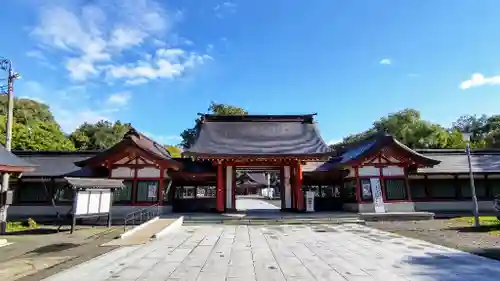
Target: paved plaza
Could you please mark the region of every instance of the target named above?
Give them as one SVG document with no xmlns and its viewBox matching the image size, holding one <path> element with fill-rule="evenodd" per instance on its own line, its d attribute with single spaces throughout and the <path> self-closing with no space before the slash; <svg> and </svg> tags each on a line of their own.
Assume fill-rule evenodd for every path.
<svg viewBox="0 0 500 281">
<path fill-rule="evenodd" d="M 264 200 L 256 198 L 250 199 L 249 197 L 248 199 L 242 198 L 237 198 L 236 201 L 236 209 L 239 210 L 280 210 L 281 200 Z"/>
<path fill-rule="evenodd" d="M 317 225 L 313 226 L 299 225 L 269 226 L 185 226 L 180 230 L 163 238 L 141 246 L 129 246 L 118 249 L 88 262 L 48 278 L 44 281 L 115 280 L 205 280 L 210 281 L 225 280 L 229 281 L 258 280 L 382 280 L 387 281 L 410 280 L 500 280 L 500 262 L 421 241 L 399 236 L 357 224 L 345 224 L 343 225 Z"/>
</svg>

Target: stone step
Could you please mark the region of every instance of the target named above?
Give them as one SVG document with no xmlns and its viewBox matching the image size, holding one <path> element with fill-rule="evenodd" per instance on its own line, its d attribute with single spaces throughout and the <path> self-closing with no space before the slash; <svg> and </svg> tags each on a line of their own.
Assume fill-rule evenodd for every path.
<svg viewBox="0 0 500 281">
<path fill-rule="evenodd" d="M 298 218 L 296 219 L 290 218 L 286 219 L 204 219 L 185 219 L 183 225 L 200 225 L 213 224 L 236 225 L 264 225 L 303 224 L 350 224 L 354 223 L 359 224 L 364 224 L 365 221 L 355 218 L 345 218 L 323 219 L 308 219 Z"/>
<path fill-rule="evenodd" d="M 122 234 L 122 237 L 111 241 L 102 246 L 120 246 L 137 245 L 144 244 L 155 238 L 155 234 L 156 235 L 161 232 L 175 221 L 174 219 L 157 218 L 150 221 L 146 222 L 141 225 L 134 228 L 130 229 L 128 233 Z"/>
</svg>

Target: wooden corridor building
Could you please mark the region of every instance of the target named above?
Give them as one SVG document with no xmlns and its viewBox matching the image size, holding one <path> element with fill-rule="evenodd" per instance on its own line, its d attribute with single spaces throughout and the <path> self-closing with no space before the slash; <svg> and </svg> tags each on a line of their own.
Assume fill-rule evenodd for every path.
<svg viewBox="0 0 500 281">
<path fill-rule="evenodd" d="M 331 150 L 321 137 L 313 115 L 264 115 L 226 116 L 204 115 L 197 131 L 197 138 L 192 147 L 184 152 L 183 158 L 173 158 L 164 147 L 134 129 L 130 130 L 119 143 L 104 151 L 55 152 L 51 151 L 17 151 L 13 153 L 37 167 L 34 171 L 25 173 L 22 178 L 13 180 L 11 185 L 15 192 L 15 203 L 9 210 L 12 216 L 50 215 L 71 208 L 62 179 L 67 176 L 123 179 L 125 187 L 114 194 L 114 213 L 120 215 L 148 205 L 159 204 L 164 212 L 189 212 L 193 211 L 212 212 L 234 212 L 237 183 L 235 174 L 237 169 L 278 170 L 282 210 L 291 211 L 305 211 L 304 191 L 310 190 L 315 192 L 315 210 L 345 210 L 365 212 L 374 210 L 371 186 L 375 180 L 380 183 L 386 211 L 450 211 L 470 209 L 466 183 L 468 170 L 464 170 L 465 153 L 455 150 L 431 150 L 415 151 L 402 144 L 389 135 L 381 134 L 362 142 L 354 144 L 339 153 Z M 491 151 L 473 151 L 473 163 L 481 209 L 490 210 L 492 197 L 500 192 L 500 152 Z"/>
</svg>

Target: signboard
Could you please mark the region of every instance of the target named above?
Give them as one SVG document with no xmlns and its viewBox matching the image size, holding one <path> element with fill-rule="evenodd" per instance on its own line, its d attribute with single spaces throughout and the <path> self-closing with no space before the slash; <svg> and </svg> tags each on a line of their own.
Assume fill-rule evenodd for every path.
<svg viewBox="0 0 500 281">
<path fill-rule="evenodd" d="M 306 211 L 309 212 L 314 212 L 314 206 L 315 192 L 313 191 L 307 191 L 306 194 Z"/>
<path fill-rule="evenodd" d="M 89 215 L 94 214 L 107 213 L 110 211 L 111 195 L 111 190 L 87 190 L 83 191 L 77 191 L 75 199 L 75 215 Z"/>
<path fill-rule="evenodd" d="M 380 180 L 379 178 L 370 178 L 371 190 L 371 192 L 373 196 L 373 202 L 376 214 L 377 213 L 384 213 L 386 212 L 383 199 Z"/>
<path fill-rule="evenodd" d="M 156 198 L 157 196 L 157 183 L 150 183 L 148 186 L 148 198 Z"/>
<path fill-rule="evenodd" d="M 372 186 L 371 182 L 362 181 L 362 198 L 364 199 L 373 197 L 372 196 Z"/>
</svg>

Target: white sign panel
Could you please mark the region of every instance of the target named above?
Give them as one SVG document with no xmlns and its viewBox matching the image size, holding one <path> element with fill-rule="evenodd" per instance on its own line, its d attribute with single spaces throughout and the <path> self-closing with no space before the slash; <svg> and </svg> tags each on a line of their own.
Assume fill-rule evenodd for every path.
<svg viewBox="0 0 500 281">
<path fill-rule="evenodd" d="M 88 208 L 90 192 L 88 191 L 79 191 L 76 196 L 76 207 L 75 214 L 87 214 L 88 212 Z"/>
<path fill-rule="evenodd" d="M 313 191 L 307 191 L 306 194 L 306 211 L 309 212 L 313 212 L 315 211 L 314 206 L 315 192 Z"/>
<path fill-rule="evenodd" d="M 283 172 L 284 170 L 284 182 L 285 200 L 285 208 L 291 208 L 291 193 L 290 174 L 290 168 L 289 166 L 285 166 Z"/>
<path fill-rule="evenodd" d="M 384 213 L 386 212 L 383 199 L 380 180 L 379 178 L 370 178 L 371 188 L 372 193 L 373 197 L 373 202 L 376 214 L 377 213 Z"/>
<path fill-rule="evenodd" d="M 148 198 L 156 198 L 157 196 L 157 184 L 155 183 L 150 183 L 148 186 Z"/>
<path fill-rule="evenodd" d="M 372 187 L 372 183 L 370 182 L 368 182 L 362 181 L 362 199 L 364 199 L 372 197 L 372 190 L 371 192 Z"/>
<path fill-rule="evenodd" d="M 111 195 L 111 190 L 86 190 L 84 191 L 78 191 L 76 195 L 75 202 L 75 215 L 82 215 L 103 213 L 107 213 L 110 211 Z"/>
</svg>

